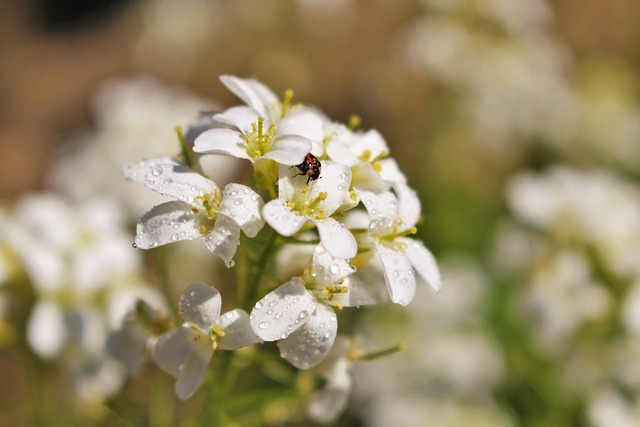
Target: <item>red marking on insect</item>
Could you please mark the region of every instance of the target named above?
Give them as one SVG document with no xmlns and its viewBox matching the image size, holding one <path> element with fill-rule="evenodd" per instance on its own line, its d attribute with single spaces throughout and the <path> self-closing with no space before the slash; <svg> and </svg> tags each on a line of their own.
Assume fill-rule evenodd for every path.
<svg viewBox="0 0 640 427">
<path fill-rule="evenodd" d="M 301 173 L 293 176 L 307 176 L 307 186 L 310 180 L 314 181 L 320 178 L 321 170 L 322 166 L 320 161 L 311 153 L 307 153 L 303 162 L 298 165 L 295 165 Z"/>
</svg>

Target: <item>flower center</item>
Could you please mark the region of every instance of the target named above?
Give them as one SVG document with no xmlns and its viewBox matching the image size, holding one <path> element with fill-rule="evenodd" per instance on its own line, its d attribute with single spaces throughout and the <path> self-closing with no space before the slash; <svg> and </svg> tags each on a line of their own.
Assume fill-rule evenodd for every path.
<svg viewBox="0 0 640 427">
<path fill-rule="evenodd" d="M 300 192 L 296 193 L 293 200 L 291 200 L 286 203 L 288 208 L 302 216 L 319 220 L 325 219 L 327 216 L 323 208 L 322 203 L 328 196 L 327 192 L 320 192 L 315 198 L 308 196 L 309 187 L 305 185 Z"/>
<path fill-rule="evenodd" d="M 261 157 L 263 155 L 268 152 L 273 142 L 275 135 L 276 127 L 274 123 L 271 123 L 267 129 L 265 129 L 264 117 L 259 117 L 257 121 L 251 124 L 252 129 L 250 133 L 244 134 L 247 147 L 246 151 L 249 156 L 253 158 Z"/>
<path fill-rule="evenodd" d="M 218 211 L 222 198 L 220 190 L 216 187 L 213 195 L 208 193 L 201 195 L 195 197 L 195 201 L 199 203 L 202 207 L 203 212 L 206 216 L 207 222 L 213 222 Z M 201 234 L 206 234 L 210 228 L 206 224 L 202 224 L 200 228 Z M 191 209 L 195 214 L 199 214 L 201 210 L 197 206 L 192 206 Z"/>
</svg>

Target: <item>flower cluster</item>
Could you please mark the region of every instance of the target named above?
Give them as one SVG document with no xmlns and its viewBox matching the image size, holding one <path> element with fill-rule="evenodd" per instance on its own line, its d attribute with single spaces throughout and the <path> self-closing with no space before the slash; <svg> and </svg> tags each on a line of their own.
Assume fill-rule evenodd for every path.
<svg viewBox="0 0 640 427">
<path fill-rule="evenodd" d="M 238 250 L 261 254 L 249 270 L 255 274 L 249 283 L 237 283 L 237 308 L 220 316 L 220 294 L 218 289 L 195 282 L 186 288 L 180 300 L 180 312 L 186 323 L 160 337 L 154 349 L 154 357 L 161 367 L 178 378 L 175 391 L 182 400 L 192 395 L 201 384 L 214 349 L 237 349 L 256 342 L 277 341 L 281 356 L 300 369 L 313 368 L 326 358 L 338 334 L 338 314 L 343 308 L 378 303 L 387 296 L 394 303 L 407 306 L 416 295 L 416 274 L 436 291 L 440 291 L 440 274 L 434 257 L 420 241 L 412 237 L 421 214 L 419 199 L 394 160 L 383 137 L 375 130 L 365 132 L 331 121 L 315 109 L 293 102 L 293 91 L 287 91 L 281 101 L 268 87 L 255 80 L 222 75 L 221 82 L 245 103 L 213 115 L 210 127 L 197 136 L 192 147 L 183 146 L 180 156 L 140 160 L 124 170 L 124 177 L 174 199 L 154 207 L 139 219 L 134 245 L 142 249 L 149 249 L 174 242 L 201 238 L 207 248 L 230 268 L 234 267 Z M 229 156 L 248 161 L 253 168 L 253 186 L 230 182 L 223 187 L 208 178 L 195 160 L 207 155 Z M 267 271 L 274 252 L 291 254 L 292 246 L 296 257 L 306 254 L 301 266 L 284 283 L 274 286 L 264 278 L 276 275 Z M 285 261 L 291 267 L 294 255 Z"/>
</svg>

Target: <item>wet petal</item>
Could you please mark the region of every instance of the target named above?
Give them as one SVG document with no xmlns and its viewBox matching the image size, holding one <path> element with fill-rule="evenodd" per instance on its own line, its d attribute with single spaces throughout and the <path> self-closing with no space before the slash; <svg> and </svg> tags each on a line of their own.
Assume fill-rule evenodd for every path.
<svg viewBox="0 0 640 427">
<path fill-rule="evenodd" d="M 182 400 L 186 400 L 194 394 L 203 382 L 209 364 L 213 353 L 213 349 L 209 342 L 205 341 L 199 344 L 195 352 L 188 358 L 180 369 L 175 387 L 176 395 Z"/>
<path fill-rule="evenodd" d="M 361 157 L 365 152 L 369 153 L 368 158 L 362 158 L 361 161 L 369 161 L 389 153 L 389 149 L 386 142 L 381 134 L 377 130 L 373 129 L 364 133 L 356 135 L 350 145 L 350 149 L 356 156 Z"/>
<path fill-rule="evenodd" d="M 357 194 L 367 210 L 370 219 L 369 226 L 370 233 L 374 235 L 384 235 L 393 232 L 394 221 L 398 215 L 398 202 L 396 196 L 389 191 L 381 193 L 376 193 L 368 191 L 357 190 Z"/>
<path fill-rule="evenodd" d="M 384 274 L 387 287 L 391 300 L 395 303 L 405 306 L 409 304 L 415 297 L 416 289 L 415 278 L 413 272 L 413 268 L 408 258 L 403 254 L 380 244 L 376 244 L 376 249 L 384 268 Z"/>
<path fill-rule="evenodd" d="M 308 322 L 317 305 L 316 300 L 305 288 L 303 281 L 299 278 L 293 278 L 266 296 L 255 304 L 250 316 L 250 321 L 253 331 L 262 339 L 266 341 L 274 341 L 286 338 L 294 331 Z"/>
<path fill-rule="evenodd" d="M 226 266 L 230 268 L 232 265 L 232 260 L 236 252 L 240 238 L 240 228 L 234 221 L 222 214 L 218 214 L 213 229 L 204 236 L 204 242 L 208 249 L 219 257 L 224 261 Z"/>
<path fill-rule="evenodd" d="M 229 75 L 224 75 L 219 78 L 225 86 L 249 106 L 253 108 L 266 118 L 270 117 L 270 109 L 279 104 L 278 97 L 264 84 L 254 79 L 244 79 Z"/>
<path fill-rule="evenodd" d="M 193 151 L 197 153 L 219 154 L 226 155 L 242 159 L 251 159 L 246 150 L 246 144 L 243 135 L 238 131 L 230 129 L 218 128 L 208 130 L 199 135 L 194 142 Z"/>
<path fill-rule="evenodd" d="M 307 369 L 313 367 L 324 359 L 330 351 L 337 334 L 337 320 L 336 315 L 332 308 L 324 304 L 318 304 L 316 309 L 308 322 L 294 332 L 287 338 L 278 342 L 278 347 L 280 348 L 281 356 L 286 359 L 296 367 L 300 369 Z"/>
<path fill-rule="evenodd" d="M 198 326 L 201 330 L 206 331 L 210 329 L 219 316 L 221 307 L 221 298 L 219 293 L 216 288 L 197 282 L 192 282 L 184 289 L 179 302 L 179 310 L 184 320 Z"/>
<path fill-rule="evenodd" d="M 185 203 L 194 204 L 195 197 L 207 194 L 214 194 L 217 186 L 214 182 L 187 168 L 176 164 L 158 164 L 152 161 L 145 160 L 126 167 L 124 173 L 125 177 L 140 183 L 161 194 L 171 196 Z"/>
<path fill-rule="evenodd" d="M 321 242 L 324 247 L 333 257 L 349 259 L 354 257 L 357 252 L 357 243 L 353 235 L 343 224 L 332 218 L 328 218 L 323 220 L 313 220 L 318 230 Z"/>
<path fill-rule="evenodd" d="M 141 217 L 137 225 L 135 241 L 136 247 L 143 249 L 148 249 L 176 241 L 189 240 L 200 237 L 199 224 L 195 215 L 192 210 L 190 205 L 177 201 L 172 201 L 157 206 L 152 209 Z"/>
<path fill-rule="evenodd" d="M 246 235 L 251 238 L 255 237 L 264 225 L 264 221 L 261 216 L 261 210 L 264 204 L 262 198 L 254 191 L 248 187 L 240 184 L 231 183 L 226 186 L 224 192 L 224 196 L 218 212 L 233 220 L 239 226 L 240 226 Z"/>
<path fill-rule="evenodd" d="M 168 156 L 162 156 L 164 157 L 153 158 L 141 160 L 127 166 L 122 170 L 122 174 L 125 179 L 130 180 L 137 183 L 144 184 L 145 178 L 148 172 L 154 167 L 160 165 L 170 165 L 181 166 L 180 162 L 173 158 Z"/>
<path fill-rule="evenodd" d="M 327 155 L 332 161 L 346 165 L 352 167 L 361 162 L 356 156 L 352 154 L 347 144 L 346 144 L 341 141 L 333 141 L 327 145 L 326 150 Z"/>
<path fill-rule="evenodd" d="M 304 137 L 297 135 L 283 135 L 277 137 L 267 153 L 266 153 L 261 157 L 271 159 L 281 164 L 290 166 L 300 164 L 304 159 L 306 154 L 311 151 L 311 142 Z"/>
<path fill-rule="evenodd" d="M 322 161 L 322 171 L 319 179 L 310 184 L 310 197 L 315 198 L 322 192 L 326 192 L 327 196 L 325 200 L 320 203 L 320 205 L 327 215 L 333 214 L 343 203 L 346 198 L 349 197 L 349 191 L 351 180 L 351 171 L 347 166 L 331 161 Z M 301 181 L 303 185 L 306 180 L 303 176 Z"/>
<path fill-rule="evenodd" d="M 269 202 L 262 208 L 262 214 L 265 221 L 278 233 L 283 236 L 291 236 L 298 232 L 307 220 L 306 218 L 298 215 L 289 209 L 286 205 L 284 201 L 277 199 Z"/>
<path fill-rule="evenodd" d="M 387 299 L 387 294 L 386 287 L 381 282 L 379 286 L 379 280 L 366 281 L 354 276 L 348 276 L 341 285 L 347 287 L 348 292 L 334 295 L 333 301 L 340 303 L 343 307 L 357 307 L 377 304 Z"/>
<path fill-rule="evenodd" d="M 421 213 L 421 206 L 420 201 L 415 191 L 403 183 L 394 185 L 394 189 L 398 197 L 398 215 L 403 221 L 401 229 L 408 229 L 414 226 L 417 222 Z"/>
<path fill-rule="evenodd" d="M 311 270 L 314 274 L 313 278 L 315 281 L 317 286 L 323 287 L 333 283 L 335 283 L 355 272 L 355 270 L 346 259 L 334 257 L 321 245 L 317 245 L 313 253 Z"/>
<path fill-rule="evenodd" d="M 128 374 L 135 374 L 139 369 L 141 362 L 141 357 L 146 347 L 147 341 L 150 335 L 138 322 L 135 318 L 127 318 L 123 324 L 121 329 L 110 334 L 107 341 L 107 349 L 108 353 L 119 361 L 127 370 Z"/>
<path fill-rule="evenodd" d="M 233 350 L 247 346 L 261 341 L 259 337 L 253 332 L 249 319 L 249 315 L 243 310 L 239 309 L 235 309 L 224 314 L 219 318 L 218 322 L 225 333 L 218 341 L 220 349 L 229 350 Z"/>
<path fill-rule="evenodd" d="M 440 292 L 441 288 L 441 275 L 436 260 L 430 251 L 419 241 L 407 238 L 399 238 L 395 240 L 406 245 L 405 254 L 414 268 L 422 278 L 435 292 Z"/>
</svg>

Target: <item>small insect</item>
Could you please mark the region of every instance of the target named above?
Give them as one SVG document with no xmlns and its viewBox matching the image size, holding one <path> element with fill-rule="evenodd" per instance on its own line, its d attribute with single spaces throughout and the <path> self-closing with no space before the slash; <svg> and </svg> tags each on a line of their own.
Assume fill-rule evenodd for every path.
<svg viewBox="0 0 640 427">
<path fill-rule="evenodd" d="M 295 165 L 301 173 L 293 176 L 307 176 L 307 186 L 310 180 L 316 180 L 320 178 L 322 164 L 312 153 L 307 153 L 303 162 L 298 165 Z"/>
</svg>

